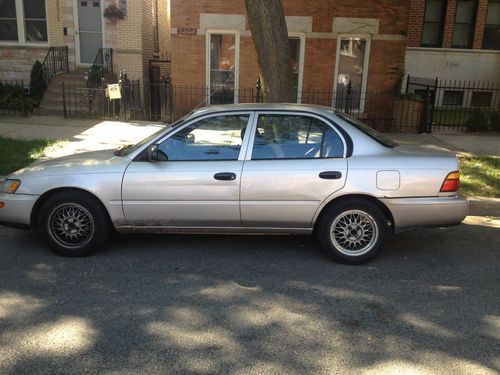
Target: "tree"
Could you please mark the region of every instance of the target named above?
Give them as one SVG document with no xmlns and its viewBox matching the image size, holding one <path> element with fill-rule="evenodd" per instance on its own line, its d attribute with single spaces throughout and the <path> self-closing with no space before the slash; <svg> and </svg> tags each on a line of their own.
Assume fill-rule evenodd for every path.
<svg viewBox="0 0 500 375">
<path fill-rule="evenodd" d="M 294 102 L 295 98 L 290 49 L 288 39 L 288 35 L 283 8 L 281 0 L 245 0 L 249 24 L 256 50 L 263 91 L 264 101 L 269 102 Z"/>
</svg>

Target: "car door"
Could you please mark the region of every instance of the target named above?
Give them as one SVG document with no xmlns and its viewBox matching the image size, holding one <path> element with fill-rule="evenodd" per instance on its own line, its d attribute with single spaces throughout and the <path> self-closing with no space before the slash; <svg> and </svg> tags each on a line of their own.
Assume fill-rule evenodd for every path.
<svg viewBox="0 0 500 375">
<path fill-rule="evenodd" d="M 122 198 L 124 214 L 129 224 L 135 226 L 162 227 L 216 227 L 241 226 L 241 219 L 239 205 L 240 185 L 244 151 L 242 147 L 246 127 L 253 115 L 250 111 L 241 113 L 217 114 L 193 120 L 167 136 L 158 143 L 158 153 L 162 161 L 132 161 L 125 173 L 122 186 Z"/>
<path fill-rule="evenodd" d="M 347 172 L 347 161 L 345 157 L 345 141 L 334 127 L 318 116 L 312 114 L 277 112 L 261 112 L 256 114 L 252 128 L 252 135 L 243 170 L 241 188 L 241 213 L 243 226 L 255 227 L 307 228 L 311 226 L 313 217 L 321 202 L 344 186 Z"/>
</svg>

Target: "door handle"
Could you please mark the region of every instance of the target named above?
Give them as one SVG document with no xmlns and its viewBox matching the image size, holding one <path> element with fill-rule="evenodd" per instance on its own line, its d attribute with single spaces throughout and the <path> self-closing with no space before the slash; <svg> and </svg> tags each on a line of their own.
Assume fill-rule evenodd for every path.
<svg viewBox="0 0 500 375">
<path fill-rule="evenodd" d="M 231 172 L 219 172 L 221 173 L 216 173 L 214 176 L 215 179 L 218 180 L 231 181 L 236 179 L 236 174 Z"/>
<path fill-rule="evenodd" d="M 339 179 L 342 177 L 342 173 L 339 171 L 324 171 L 319 174 L 319 177 L 323 179 Z"/>
</svg>

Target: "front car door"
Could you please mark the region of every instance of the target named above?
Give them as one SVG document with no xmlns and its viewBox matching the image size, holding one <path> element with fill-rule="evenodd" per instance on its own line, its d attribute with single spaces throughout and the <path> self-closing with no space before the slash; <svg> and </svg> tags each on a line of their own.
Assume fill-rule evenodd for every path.
<svg viewBox="0 0 500 375">
<path fill-rule="evenodd" d="M 123 210 L 128 223 L 133 226 L 160 227 L 236 227 L 241 225 L 239 205 L 241 174 L 245 150 L 243 146 L 250 136 L 245 130 L 253 116 L 251 112 L 217 114 L 192 120 L 158 142 L 160 156 L 165 161 L 133 161 L 125 172 L 122 189 Z"/>
<path fill-rule="evenodd" d="M 303 228 L 310 228 L 314 214 L 321 203 L 330 195 L 344 186 L 347 172 L 347 161 L 345 157 L 345 142 L 337 130 L 321 117 L 311 114 L 284 112 L 259 112 L 255 117 L 249 146 L 243 171 L 241 187 L 241 213 L 243 226 L 250 227 Z"/>
</svg>

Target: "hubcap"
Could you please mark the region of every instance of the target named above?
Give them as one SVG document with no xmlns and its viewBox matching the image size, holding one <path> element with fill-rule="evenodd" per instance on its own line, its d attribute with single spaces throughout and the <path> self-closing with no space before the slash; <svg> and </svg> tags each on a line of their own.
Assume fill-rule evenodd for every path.
<svg viewBox="0 0 500 375">
<path fill-rule="evenodd" d="M 336 217 L 332 224 L 330 237 L 335 248 L 343 254 L 351 256 L 357 256 L 362 255 L 370 251 L 374 246 L 378 238 L 378 230 L 375 220 L 366 212 L 358 210 L 349 210 Z"/>
<path fill-rule="evenodd" d="M 94 232 L 94 223 L 92 215 L 84 207 L 74 203 L 65 203 L 53 209 L 53 210 L 49 217 L 49 232 L 52 238 L 61 245 L 68 248 L 77 248 L 83 246 L 90 241 Z"/>
</svg>

